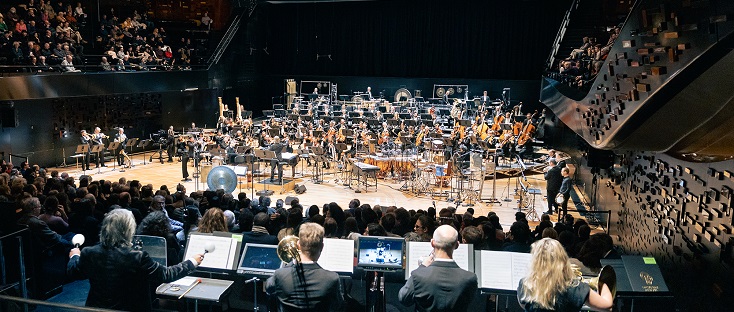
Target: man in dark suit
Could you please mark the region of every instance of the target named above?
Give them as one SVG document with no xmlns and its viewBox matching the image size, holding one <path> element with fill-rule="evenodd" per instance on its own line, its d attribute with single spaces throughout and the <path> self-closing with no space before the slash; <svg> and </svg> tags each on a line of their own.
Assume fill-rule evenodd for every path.
<svg viewBox="0 0 734 312">
<path fill-rule="evenodd" d="M 453 251 L 459 247 L 458 233 L 454 228 L 448 225 L 442 225 L 435 230 L 431 244 L 433 248 L 433 253 L 412 274 L 406 283 L 400 290 L 398 296 L 399 301 L 406 306 L 414 304 L 417 311 L 466 311 L 476 294 L 478 286 L 477 277 L 474 273 L 461 269 L 452 258 Z"/>
<path fill-rule="evenodd" d="M 280 311 L 344 311 L 344 300 L 342 288 L 338 274 L 323 269 L 317 263 L 323 248 L 324 228 L 316 223 L 305 223 L 300 226 L 299 233 L 299 240 L 297 245 L 300 263 L 296 265 L 289 265 L 276 271 L 266 282 L 266 291 L 268 295 L 276 296 L 280 305 Z M 302 266 L 302 272 L 298 272 L 298 265 Z"/>
<path fill-rule="evenodd" d="M 559 193 L 563 194 L 563 201 L 561 205 L 562 213 L 564 217 L 567 213 L 567 208 L 571 190 L 572 190 L 572 185 L 570 176 L 570 172 L 569 168 L 565 167 L 560 171 L 563 177 L 561 186 L 559 190 Z"/>
<path fill-rule="evenodd" d="M 544 171 L 544 177 L 546 181 L 546 185 L 548 205 L 548 210 L 545 214 L 553 214 L 554 212 L 558 212 L 559 207 L 554 198 L 558 195 L 560 189 L 563 178 L 561 174 L 561 167 L 557 166 L 557 162 L 554 158 L 548 161 L 549 165 Z"/>
<path fill-rule="evenodd" d="M 194 137 L 189 135 L 188 141 L 185 142 L 185 144 L 180 144 L 183 148 L 185 145 L 186 150 L 181 152 L 181 157 L 183 182 L 188 182 L 193 181 L 189 178 L 188 167 L 188 162 L 190 158 L 194 158 L 195 156 L 196 143 Z M 182 138 L 182 143 L 184 142 Z"/>
<path fill-rule="evenodd" d="M 274 143 L 270 145 L 269 150 L 275 152 L 275 158 L 271 160 L 271 182 L 275 181 L 274 176 L 275 178 L 275 171 L 277 167 L 278 173 L 278 181 L 282 181 L 283 168 L 281 163 L 282 157 L 282 151 L 284 146 L 281 142 L 280 137 L 276 136 L 274 139 Z"/>
</svg>

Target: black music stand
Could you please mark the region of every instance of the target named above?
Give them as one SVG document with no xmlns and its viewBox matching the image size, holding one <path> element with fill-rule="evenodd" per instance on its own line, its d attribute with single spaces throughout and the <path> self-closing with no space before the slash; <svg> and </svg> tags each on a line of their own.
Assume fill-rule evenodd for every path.
<svg viewBox="0 0 734 312">
<path fill-rule="evenodd" d="M 313 162 L 314 167 L 312 180 L 314 184 L 319 184 L 323 182 L 323 168 L 320 167 L 319 164 L 327 161 L 324 155 L 325 151 L 323 147 L 312 147 L 312 152 L 314 153 Z"/>
<path fill-rule="evenodd" d="M 107 148 L 108 150 L 115 151 L 120 147 L 120 142 L 110 142 Z M 114 160 L 113 158 L 113 167 L 112 171 L 116 171 L 117 156 L 116 158 L 116 155 Z M 125 172 L 123 168 L 121 168 L 120 172 Z"/>
<path fill-rule="evenodd" d="M 137 147 L 142 149 L 143 153 L 143 157 L 144 161 L 143 165 L 146 165 L 146 157 L 145 148 L 150 144 L 150 140 L 148 139 L 144 139 L 146 140 L 141 140 L 137 146 Z"/>
<path fill-rule="evenodd" d="M 96 153 L 97 155 L 98 160 L 99 158 L 101 153 L 103 154 L 102 150 L 104 149 L 104 146 L 101 144 L 97 145 L 94 145 L 92 146 L 90 152 L 92 153 Z M 101 171 L 101 167 L 97 167 L 99 174 Z M 104 157 L 103 155 L 102 157 Z"/>
<path fill-rule="evenodd" d="M 86 168 L 88 159 L 90 156 L 89 152 L 90 149 L 88 144 L 82 144 L 78 145 L 76 150 L 76 154 L 81 154 L 82 156 L 83 161 L 82 162 L 83 174 L 86 175 Z"/>
<path fill-rule="evenodd" d="M 273 157 L 274 159 L 275 155 L 274 152 L 265 150 L 257 149 L 255 149 L 254 152 L 255 157 L 256 157 L 261 161 L 266 161 L 264 160 L 270 161 Z M 269 196 L 273 194 L 273 192 L 267 189 L 267 183 L 263 183 L 264 187 L 265 188 L 261 191 L 256 192 L 260 196 Z M 266 152 L 269 152 L 273 154 L 271 155 L 267 155 Z M 254 180 L 254 176 L 253 174 L 253 178 Z M 270 158 L 267 157 L 270 156 Z"/>
</svg>

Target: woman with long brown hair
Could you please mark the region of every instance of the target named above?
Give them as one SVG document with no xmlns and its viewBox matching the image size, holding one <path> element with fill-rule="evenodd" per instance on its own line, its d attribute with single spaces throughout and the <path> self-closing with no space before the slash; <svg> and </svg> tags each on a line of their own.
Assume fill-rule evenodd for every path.
<svg viewBox="0 0 734 312">
<path fill-rule="evenodd" d="M 228 230 L 225 219 L 223 211 L 221 209 L 214 207 L 207 210 L 199 222 L 198 231 L 200 233 L 212 233 L 215 231 L 227 232 Z"/>
</svg>

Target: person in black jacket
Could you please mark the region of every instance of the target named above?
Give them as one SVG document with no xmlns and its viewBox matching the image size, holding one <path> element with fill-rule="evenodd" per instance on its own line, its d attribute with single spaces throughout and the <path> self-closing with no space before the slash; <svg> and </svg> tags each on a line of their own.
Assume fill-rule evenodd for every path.
<svg viewBox="0 0 734 312">
<path fill-rule="evenodd" d="M 81 252 L 77 247 L 71 250 L 67 267 L 67 274 L 78 279 L 89 278 L 90 288 L 85 305 L 93 307 L 132 311 L 150 311 L 152 301 L 150 286 L 156 286 L 164 282 L 170 282 L 183 277 L 193 272 L 203 259 L 203 255 L 199 254 L 176 265 L 167 267 L 153 261 L 147 252 L 134 249 L 132 245 L 132 239 L 135 232 L 135 221 L 131 211 L 123 209 L 115 209 L 108 213 L 103 221 L 100 233 L 100 244 L 85 248 Z"/>
<path fill-rule="evenodd" d="M 546 181 L 546 185 L 548 205 L 548 210 L 545 214 L 553 214 L 554 212 L 558 212 L 559 206 L 557 202 L 556 204 L 555 198 L 558 194 L 563 180 L 561 173 L 561 167 L 557 166 L 557 162 L 554 158 L 549 161 L 549 166 L 545 169 L 544 177 Z"/>
<path fill-rule="evenodd" d="M 571 190 L 572 188 L 571 178 L 569 177 L 570 171 L 567 167 L 563 167 L 561 171 L 562 177 L 563 175 L 563 180 L 560 188 L 559 193 L 563 194 L 563 201 L 561 205 L 562 213 L 564 217 L 567 213 L 567 208 Z"/>
<path fill-rule="evenodd" d="M 268 149 L 275 153 L 275 158 L 271 160 L 271 177 L 270 181 L 272 182 L 276 181 L 275 176 L 275 171 L 277 168 L 278 174 L 277 182 L 278 181 L 282 182 L 283 166 L 281 163 L 282 159 L 282 151 L 285 146 L 281 142 L 281 140 L 277 135 L 274 139 L 274 143 L 270 145 Z"/>
<path fill-rule="evenodd" d="M 275 271 L 273 275 L 266 282 L 266 294 L 276 297 L 280 305 L 280 311 L 344 311 L 344 294 L 338 274 L 321 268 L 318 262 L 323 248 L 324 228 L 316 223 L 305 223 L 300 226 L 299 239 L 297 246 L 300 259 L 300 264 L 286 266 Z"/>
<path fill-rule="evenodd" d="M 406 306 L 414 304 L 416 311 L 467 311 L 473 299 L 476 295 L 478 286 L 477 277 L 474 273 L 461 269 L 453 259 L 453 251 L 459 247 L 457 231 L 449 225 L 442 225 L 435 230 L 431 242 L 433 251 L 413 273 L 400 290 L 398 296 L 399 301 Z"/>
</svg>

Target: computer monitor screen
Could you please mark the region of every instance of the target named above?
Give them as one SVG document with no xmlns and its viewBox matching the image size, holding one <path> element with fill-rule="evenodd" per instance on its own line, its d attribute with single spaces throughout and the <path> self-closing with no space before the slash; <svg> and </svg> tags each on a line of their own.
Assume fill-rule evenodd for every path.
<svg viewBox="0 0 734 312">
<path fill-rule="evenodd" d="M 237 268 L 238 273 L 250 273 L 271 275 L 276 270 L 282 267 L 284 264 L 277 255 L 277 246 L 275 245 L 251 244 L 247 243 L 243 251 L 238 269 Z"/>
<path fill-rule="evenodd" d="M 405 240 L 401 238 L 385 237 L 367 236 L 360 236 L 358 242 L 358 266 L 363 267 L 368 270 L 383 271 L 390 271 L 403 269 L 404 249 Z"/>
</svg>

